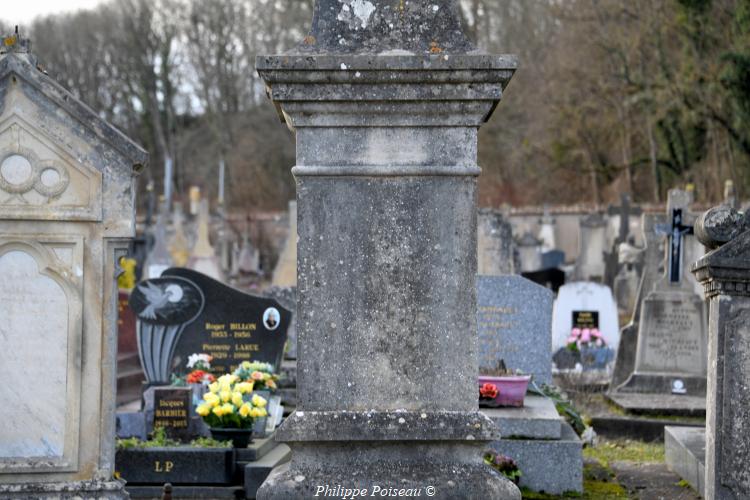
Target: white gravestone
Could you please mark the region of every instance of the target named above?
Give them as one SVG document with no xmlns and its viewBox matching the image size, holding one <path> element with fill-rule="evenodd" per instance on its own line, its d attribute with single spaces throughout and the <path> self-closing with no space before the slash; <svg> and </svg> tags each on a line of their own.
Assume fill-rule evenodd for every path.
<svg viewBox="0 0 750 500">
<path fill-rule="evenodd" d="M 595 283 L 587 282 L 575 282 L 561 286 L 554 304 L 552 334 L 552 347 L 554 352 L 564 347 L 574 325 L 574 314 L 596 313 L 596 322 L 601 333 L 608 346 L 616 350 L 619 343 L 619 330 L 617 306 L 609 287 Z"/>
</svg>

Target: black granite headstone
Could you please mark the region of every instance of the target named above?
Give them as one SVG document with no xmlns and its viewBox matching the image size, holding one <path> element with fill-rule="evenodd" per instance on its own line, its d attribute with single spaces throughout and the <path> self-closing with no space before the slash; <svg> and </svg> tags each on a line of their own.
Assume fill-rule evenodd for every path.
<svg viewBox="0 0 750 500">
<path fill-rule="evenodd" d="M 160 428 L 164 428 L 168 437 L 182 441 L 186 441 L 192 438 L 189 431 L 193 390 L 189 387 L 171 387 L 167 388 L 156 388 L 154 391 L 154 400 L 153 429 Z"/>
<path fill-rule="evenodd" d="M 182 375 L 190 370 L 186 366 L 189 355 L 197 353 L 205 353 L 212 356 L 211 371 L 217 374 L 232 372 L 242 361 L 260 361 L 273 364 L 278 374 L 292 314 L 273 299 L 254 296 L 228 286 L 192 270 L 181 268 L 171 268 L 163 273 L 162 277 L 177 276 L 188 280 L 196 285 L 202 292 L 205 298 L 205 304 L 201 313 L 197 319 L 186 327 L 177 344 L 172 362 L 173 371 Z"/>
</svg>

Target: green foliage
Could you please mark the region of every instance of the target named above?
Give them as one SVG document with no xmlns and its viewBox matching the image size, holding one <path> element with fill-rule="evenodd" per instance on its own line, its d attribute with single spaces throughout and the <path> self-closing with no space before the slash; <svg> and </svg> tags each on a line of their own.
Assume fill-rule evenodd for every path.
<svg viewBox="0 0 750 500">
<path fill-rule="evenodd" d="M 162 427 L 158 427 L 150 434 L 150 439 L 146 441 L 142 441 L 137 438 L 119 439 L 117 441 L 117 449 L 142 448 L 173 447 L 182 445 L 177 441 L 167 437 L 166 430 Z"/>
<path fill-rule="evenodd" d="M 164 428 L 157 428 L 151 435 L 149 440 L 143 441 L 135 437 L 124 439 L 117 439 L 116 446 L 118 450 L 131 449 L 163 448 L 166 447 L 181 447 L 186 445 L 168 438 Z M 191 441 L 188 446 L 198 448 L 232 448 L 231 441 L 221 441 L 208 437 L 200 437 Z"/>
<path fill-rule="evenodd" d="M 559 415 L 565 418 L 566 422 L 568 422 L 578 435 L 581 436 L 587 427 L 580 413 L 572 404 L 568 399 L 564 398 L 557 388 L 544 384 L 540 386 L 532 381 L 528 392 L 546 397 L 553 401 L 557 410 Z"/>
<path fill-rule="evenodd" d="M 231 448 L 232 444 L 231 441 L 220 441 L 210 437 L 200 437 L 191 441 L 190 444 L 191 447 L 205 448 Z"/>
</svg>

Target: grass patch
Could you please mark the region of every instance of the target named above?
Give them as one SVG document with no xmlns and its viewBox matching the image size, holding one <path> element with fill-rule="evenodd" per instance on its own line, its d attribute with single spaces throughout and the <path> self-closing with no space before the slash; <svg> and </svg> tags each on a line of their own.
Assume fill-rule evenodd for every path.
<svg viewBox="0 0 750 500">
<path fill-rule="evenodd" d="M 663 443 L 646 443 L 641 441 L 627 440 L 602 440 L 594 447 L 586 447 L 583 451 L 584 457 L 594 459 L 598 461 L 608 468 L 611 461 L 623 461 L 639 463 L 664 463 L 664 447 Z"/>
</svg>

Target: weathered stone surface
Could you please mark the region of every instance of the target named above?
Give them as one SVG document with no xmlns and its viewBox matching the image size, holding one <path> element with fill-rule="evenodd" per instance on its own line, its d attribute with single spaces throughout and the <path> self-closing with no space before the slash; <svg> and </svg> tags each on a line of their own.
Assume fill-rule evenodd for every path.
<svg viewBox="0 0 750 500">
<path fill-rule="evenodd" d="M 74 481 L 50 483 L 30 482 L 25 483 L 0 485 L 0 493 L 3 499 L 12 499 L 27 500 L 31 498 L 35 500 L 78 500 L 82 498 L 100 500 L 125 500 L 129 498 L 123 488 L 125 482 L 117 480 L 109 481 L 91 480 L 89 481 Z"/>
<path fill-rule="evenodd" d="M 302 53 L 370 53 L 377 54 L 392 51 L 414 55 L 440 53 L 467 53 L 475 49 L 462 30 L 457 2 L 450 0 L 411 0 L 407 2 L 396 2 L 385 0 L 318 0 L 315 4 L 311 32 L 295 50 Z"/>
<path fill-rule="evenodd" d="M 496 369 L 501 359 L 509 370 L 520 370 L 524 373 L 533 375 L 536 382 L 540 384 L 552 384 L 551 365 L 551 329 L 553 292 L 520 276 L 507 276 L 499 277 L 477 276 L 477 322 L 479 334 L 479 371 Z"/>
<path fill-rule="evenodd" d="M 243 481 L 246 498 L 256 498 L 257 491 L 272 471 L 275 468 L 289 461 L 291 457 L 291 451 L 289 447 L 283 444 L 277 444 L 267 454 L 251 463 L 243 464 L 238 462 L 238 466 L 243 466 Z"/>
<path fill-rule="evenodd" d="M 705 498 L 710 499 L 736 499 L 750 497 L 750 441 L 747 437 L 750 426 L 750 253 L 750 230 L 745 230 L 727 242 L 707 254 L 692 266 L 692 271 L 703 286 L 709 301 L 708 383 L 707 396 L 706 453 L 706 483 Z M 704 216 L 699 224 L 716 245 L 722 240 L 704 226 L 710 218 Z M 745 221 L 732 216 L 737 228 L 744 228 Z M 721 234 L 731 234 L 738 231 L 726 226 Z"/>
<path fill-rule="evenodd" d="M 477 419 L 477 355 L 474 278 L 476 271 L 476 160 L 478 127 L 488 119 L 517 65 L 514 57 L 476 54 L 460 31 L 457 1 L 413 1 L 400 5 L 384 1 L 321 2 L 316 2 L 312 33 L 292 54 L 259 57 L 256 66 L 283 118 L 296 132 L 297 146 L 298 259 L 298 411 L 277 430 L 277 439 L 289 442 L 293 452 L 291 465 L 272 474 L 258 492 L 258 498 L 305 498 L 313 495 L 317 485 L 340 484 L 370 488 L 375 485 L 436 486 L 438 499 L 453 497 L 457 491 L 476 498 L 520 498 L 517 488 L 483 466 L 480 446 L 493 436 L 491 421 Z"/>
<path fill-rule="evenodd" d="M 582 443 L 580 439 L 568 424 L 563 423 L 561 439 L 557 440 L 513 439 L 504 439 L 492 443 L 491 447 L 498 452 L 514 459 L 522 472 L 520 486 L 536 491 L 554 495 L 561 495 L 567 492 L 574 492 L 581 493 L 583 489 L 583 470 Z"/>
<path fill-rule="evenodd" d="M 0 366 L 0 374 L 7 383 L 2 398 L 10 413 L 0 431 L 0 497 L 72 497 L 119 498 L 120 482 L 107 482 L 113 475 L 114 461 L 117 298 L 116 279 L 118 258 L 126 253 L 128 240 L 134 234 L 134 177 L 147 161 L 146 153 L 37 68 L 28 43 L 15 37 L 6 38 L 0 49 L 0 300 L 0 350 L 13 354 Z M 29 365 L 45 371 L 44 384 L 34 383 L 28 376 Z"/>
<path fill-rule="evenodd" d="M 695 229 L 696 236 L 700 242 L 710 249 L 715 249 L 735 238 L 750 228 L 750 216 L 741 214 L 731 207 L 724 205 L 713 208 L 701 214 L 696 222 Z"/>
<path fill-rule="evenodd" d="M 551 400 L 545 397 L 526 395 L 524 402 L 524 406 L 520 408 L 510 408 L 482 409 L 481 411 L 497 424 L 498 428 L 502 429 L 502 435 L 508 439 L 517 439 L 521 438 L 532 439 L 561 439 L 562 422 L 554 404 Z"/>
</svg>

